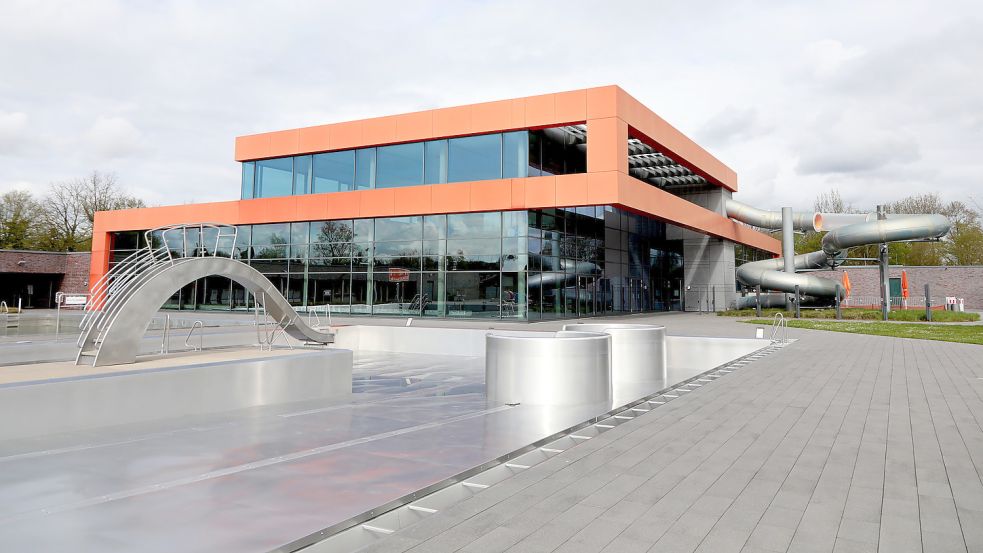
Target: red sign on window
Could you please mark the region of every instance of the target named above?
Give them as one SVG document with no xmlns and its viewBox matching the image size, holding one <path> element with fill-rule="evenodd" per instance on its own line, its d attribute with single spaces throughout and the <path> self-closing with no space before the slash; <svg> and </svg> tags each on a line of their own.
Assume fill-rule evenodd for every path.
<svg viewBox="0 0 983 553">
<path fill-rule="evenodd" d="M 389 278 L 390 282 L 405 282 L 409 281 L 410 273 L 408 269 L 399 268 L 395 268 L 391 267 L 389 270 Z"/>
</svg>

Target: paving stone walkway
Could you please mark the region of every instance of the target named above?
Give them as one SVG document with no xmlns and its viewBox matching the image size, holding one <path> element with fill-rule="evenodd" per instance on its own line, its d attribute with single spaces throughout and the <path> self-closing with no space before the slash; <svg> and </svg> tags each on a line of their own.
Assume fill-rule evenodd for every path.
<svg viewBox="0 0 983 553">
<path fill-rule="evenodd" d="M 687 552 L 983 552 L 983 346 L 789 329 L 797 342 L 506 480 L 438 514 L 376 543 L 373 550 L 425 552 Z M 724 325 L 751 334 L 750 326 L 693 317 L 658 321 L 706 330 Z"/>
</svg>

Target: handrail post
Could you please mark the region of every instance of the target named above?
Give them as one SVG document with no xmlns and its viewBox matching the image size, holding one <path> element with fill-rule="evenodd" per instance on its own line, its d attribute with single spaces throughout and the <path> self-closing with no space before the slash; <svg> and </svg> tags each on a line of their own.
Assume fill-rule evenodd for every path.
<svg viewBox="0 0 983 553">
<path fill-rule="evenodd" d="M 801 317 L 800 308 L 801 299 L 800 292 L 800 287 L 797 283 L 794 288 L 794 295 L 795 293 L 794 302 L 794 308 L 795 306 L 794 314 L 796 319 L 799 319 Z"/>
<path fill-rule="evenodd" d="M 925 302 L 926 320 L 930 322 L 932 321 L 932 304 L 930 292 L 930 284 L 926 283 L 924 287 L 925 289 Z"/>
</svg>

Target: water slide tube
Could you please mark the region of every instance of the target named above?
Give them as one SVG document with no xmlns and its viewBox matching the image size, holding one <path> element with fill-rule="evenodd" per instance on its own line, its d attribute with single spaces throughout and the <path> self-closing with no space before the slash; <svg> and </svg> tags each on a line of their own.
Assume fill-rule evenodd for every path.
<svg viewBox="0 0 983 553">
<path fill-rule="evenodd" d="M 826 232 L 822 240 L 822 250 L 793 257 L 795 271 L 835 268 L 847 255 L 848 248 L 888 242 L 940 238 L 950 231 L 950 223 L 945 216 L 934 214 L 909 215 L 890 214 L 887 219 L 877 220 L 877 214 L 834 214 L 810 212 L 794 212 L 793 225 L 796 230 Z M 797 284 L 801 294 L 822 298 L 834 298 L 837 292 L 837 282 L 810 275 L 784 272 L 784 258 L 778 258 L 746 263 L 736 269 L 737 280 L 751 287 L 760 285 L 762 289 L 793 293 Z M 781 229 L 781 212 L 761 210 L 733 200 L 727 200 L 725 207 L 728 217 L 760 228 Z"/>
</svg>

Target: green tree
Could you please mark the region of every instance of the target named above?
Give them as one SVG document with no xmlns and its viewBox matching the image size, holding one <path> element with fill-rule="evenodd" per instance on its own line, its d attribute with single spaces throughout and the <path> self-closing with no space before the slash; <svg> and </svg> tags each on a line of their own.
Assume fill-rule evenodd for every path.
<svg viewBox="0 0 983 553">
<path fill-rule="evenodd" d="M 947 262 L 954 265 L 978 265 L 983 264 L 983 231 L 979 224 L 965 223 L 956 223 L 950 233 L 949 239 L 945 245 Z"/>
<path fill-rule="evenodd" d="M 11 191 L 0 196 L 0 248 L 7 249 L 32 249 L 36 247 L 35 241 L 40 211 L 40 207 L 28 191 Z"/>
</svg>

